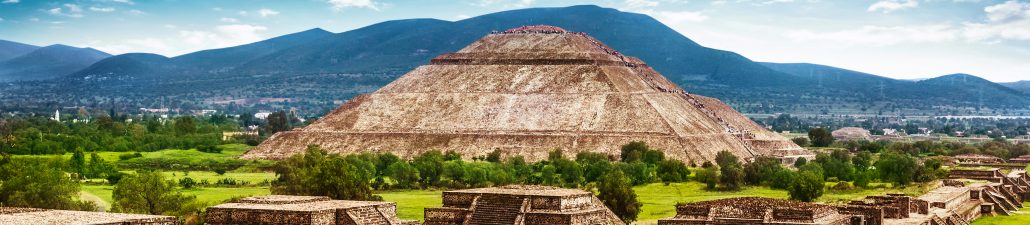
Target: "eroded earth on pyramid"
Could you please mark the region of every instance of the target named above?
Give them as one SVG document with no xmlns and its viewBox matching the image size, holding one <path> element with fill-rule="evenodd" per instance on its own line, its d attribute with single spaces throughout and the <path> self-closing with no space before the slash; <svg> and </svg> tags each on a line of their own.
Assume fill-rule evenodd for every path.
<svg viewBox="0 0 1030 225">
<path fill-rule="evenodd" d="M 522 155 L 528 160 L 543 160 L 553 149 L 561 149 L 567 153 L 587 151 L 617 156 L 621 145 L 634 141 L 642 141 L 665 152 L 666 157 L 697 165 L 714 159 L 719 151 L 728 151 L 745 160 L 760 156 L 778 157 L 788 164 L 799 157 L 815 157 L 786 138 L 764 128 L 717 99 L 696 95 L 683 90 L 637 58 L 624 55 L 586 34 L 549 26 L 528 26 L 489 34 L 457 52 L 440 55 L 375 92 L 355 97 L 308 127 L 277 133 L 244 155 L 244 159 L 282 159 L 304 151 L 308 145 L 317 145 L 332 153 L 389 152 L 406 158 L 431 150 L 454 151 L 466 157 L 481 156 L 496 151 L 505 156 Z"/>
</svg>

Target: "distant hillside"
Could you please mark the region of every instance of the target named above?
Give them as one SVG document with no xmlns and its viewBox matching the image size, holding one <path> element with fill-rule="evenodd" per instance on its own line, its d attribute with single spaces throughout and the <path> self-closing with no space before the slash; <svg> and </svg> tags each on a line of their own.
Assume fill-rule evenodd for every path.
<svg viewBox="0 0 1030 225">
<path fill-rule="evenodd" d="M 40 48 L 26 54 L 1 62 L 0 63 L 0 81 L 43 80 L 63 76 L 87 67 L 100 60 L 111 56 L 112 55 L 90 48 L 79 48 L 63 45 L 52 45 Z"/>
<path fill-rule="evenodd" d="M 830 89 L 845 90 L 861 94 L 867 98 L 891 100 L 906 99 L 921 100 L 938 103 L 958 103 L 962 102 L 971 105 L 1006 105 L 1016 107 L 1024 106 L 1030 102 L 1030 95 L 996 83 L 969 74 L 952 74 L 929 79 L 909 80 L 899 80 L 866 73 L 823 65 L 804 63 L 761 63 L 764 65 L 775 70 L 816 80 L 817 86 Z"/>
<path fill-rule="evenodd" d="M 1030 94 L 1030 81 L 1024 80 L 1025 81 L 1021 81 L 1006 83 L 1001 83 L 1002 85 L 1013 89 L 1018 90 L 1024 93 Z"/>
<path fill-rule="evenodd" d="M 559 26 L 574 31 L 587 32 L 624 53 L 643 59 L 672 79 L 683 82 L 704 82 L 743 87 L 796 85 L 799 81 L 786 74 L 766 68 L 735 53 L 703 47 L 648 16 L 593 6 L 575 6 L 563 8 L 543 8 L 516 10 L 485 15 L 455 22 L 430 19 L 418 19 L 389 21 L 338 34 L 332 34 L 316 29 L 231 48 L 208 50 L 172 58 L 180 70 L 168 72 L 172 77 L 216 73 L 228 75 L 253 75 L 272 74 L 291 75 L 317 73 L 403 73 L 442 53 L 453 52 L 492 31 L 534 24 L 547 24 Z M 104 75 L 106 71 L 90 71 Z"/>
<path fill-rule="evenodd" d="M 813 110 L 839 108 L 841 104 L 861 104 L 862 109 L 887 105 L 932 110 L 941 105 L 964 107 L 981 105 L 996 108 L 1014 107 L 1023 108 L 1030 104 L 1030 97 L 984 80 L 965 78 L 961 83 L 946 77 L 918 82 L 892 79 L 875 75 L 815 64 L 791 64 L 759 63 L 732 52 L 704 47 L 647 15 L 588 5 L 557 8 L 531 8 L 493 13 L 453 22 L 433 19 L 415 19 L 388 21 L 336 34 L 318 28 L 240 46 L 202 51 L 171 58 L 149 54 L 129 54 L 116 56 L 80 70 L 68 72 L 61 79 L 19 86 L 1 97 L 17 101 L 54 87 L 62 87 L 52 96 L 34 98 L 58 102 L 79 98 L 135 96 L 119 99 L 126 105 L 155 104 L 154 98 L 193 106 L 208 98 L 292 98 L 291 107 L 301 106 L 325 110 L 333 108 L 342 101 L 361 93 L 371 92 L 442 53 L 453 52 L 490 33 L 526 25 L 555 25 L 571 31 L 585 32 L 626 55 L 640 58 L 687 91 L 718 98 L 739 107 L 741 111 L 770 113 L 792 110 Z"/>
<path fill-rule="evenodd" d="M 31 45 L 9 41 L 4 40 L 0 40 L 0 62 L 7 60 L 26 54 L 39 48 L 38 46 Z"/>
</svg>

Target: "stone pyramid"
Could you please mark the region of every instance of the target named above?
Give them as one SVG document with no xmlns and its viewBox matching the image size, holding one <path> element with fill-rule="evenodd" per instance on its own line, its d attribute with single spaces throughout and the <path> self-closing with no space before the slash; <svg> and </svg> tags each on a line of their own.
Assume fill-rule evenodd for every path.
<svg viewBox="0 0 1030 225">
<path fill-rule="evenodd" d="M 554 26 L 527 26 L 489 34 L 457 52 L 440 55 L 375 92 L 355 97 L 308 127 L 278 133 L 244 155 L 244 159 L 281 159 L 304 151 L 307 145 L 316 144 L 330 152 L 345 154 L 361 152 L 391 152 L 402 157 L 409 157 L 428 150 L 455 151 L 466 157 L 482 156 L 497 150 L 504 155 L 521 155 L 530 160 L 543 160 L 552 149 L 562 149 L 570 155 L 580 151 L 600 152 L 614 156 L 620 155 L 620 146 L 633 141 L 645 141 L 648 145 L 663 150 L 668 157 L 699 165 L 714 158 L 719 151 L 729 151 L 744 159 L 767 155 L 787 158 L 809 154 L 787 139 L 765 129 L 716 99 L 691 94 L 681 89 L 639 59 L 623 55 L 584 33 L 566 31 Z"/>
</svg>

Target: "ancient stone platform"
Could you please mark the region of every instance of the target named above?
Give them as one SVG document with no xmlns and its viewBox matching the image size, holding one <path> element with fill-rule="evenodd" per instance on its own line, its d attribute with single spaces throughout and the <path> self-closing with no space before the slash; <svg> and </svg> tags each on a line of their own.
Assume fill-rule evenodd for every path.
<svg viewBox="0 0 1030 225">
<path fill-rule="evenodd" d="M 1023 207 L 1022 200 L 1030 190 L 1029 174 L 1021 170 L 1013 170 L 1004 175 L 996 168 L 959 169 L 951 170 L 952 179 L 940 181 L 937 188 L 921 196 L 917 197 L 894 194 L 879 196 L 868 196 L 864 199 L 850 202 L 843 205 L 824 205 L 765 198 L 735 198 L 678 205 L 676 217 L 659 220 L 659 225 L 671 225 L 770 224 L 785 225 L 818 224 L 882 225 L 967 225 L 972 221 L 982 216 L 1007 216 Z"/>
<path fill-rule="evenodd" d="M 451 191 L 443 192 L 443 207 L 425 209 L 425 225 L 482 225 L 493 224 L 516 225 L 624 225 L 624 223 L 599 200 L 589 192 L 573 189 L 562 189 L 553 187 L 539 186 L 512 185 L 500 187 Z"/>
<path fill-rule="evenodd" d="M 452 150 L 470 158 L 498 151 L 504 156 L 521 155 L 532 161 L 545 159 L 548 151 L 558 148 L 571 152 L 590 151 L 617 156 L 621 145 L 634 141 L 642 141 L 665 152 L 666 157 L 697 165 L 713 160 L 718 151 L 729 151 L 743 159 L 764 155 L 787 157 L 798 155 L 815 156 L 787 139 L 760 126 L 718 100 L 688 93 L 637 58 L 626 56 L 585 34 L 548 26 L 531 26 L 490 34 L 456 52 L 441 55 L 374 92 L 356 97 L 304 129 L 277 133 L 242 157 L 246 159 L 282 159 L 301 152 L 309 145 L 315 144 L 332 153 L 390 152 L 406 158 L 430 150 Z"/>
<path fill-rule="evenodd" d="M 855 217 L 848 214 L 838 213 L 837 209 L 833 206 L 767 198 L 753 197 L 742 197 L 676 205 L 677 214 L 675 217 L 659 220 L 658 225 L 731 225 L 744 224 L 811 225 L 849 225 L 854 221 L 861 221 L 861 217 Z"/>
<path fill-rule="evenodd" d="M 406 221 L 398 219 L 396 215 L 396 204 L 391 202 L 350 201 L 332 200 L 327 197 L 315 196 L 293 196 L 274 195 L 270 196 L 250 197 L 231 203 L 223 204 L 207 208 L 205 221 L 207 225 L 346 225 L 417 225 L 417 221 Z"/>
<path fill-rule="evenodd" d="M 0 224 L 7 225 L 178 225 L 176 217 L 133 214 L 110 213 L 81 211 L 56 210 L 24 208 L 0 207 Z"/>
</svg>

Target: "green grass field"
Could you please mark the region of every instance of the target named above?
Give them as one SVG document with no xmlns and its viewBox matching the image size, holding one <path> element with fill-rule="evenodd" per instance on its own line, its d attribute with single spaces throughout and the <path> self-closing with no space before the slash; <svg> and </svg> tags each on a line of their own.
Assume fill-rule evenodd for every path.
<svg viewBox="0 0 1030 225">
<path fill-rule="evenodd" d="M 239 181 L 243 181 L 247 182 L 251 185 L 257 185 L 262 183 L 262 182 L 275 180 L 276 178 L 275 174 L 270 172 L 228 172 L 223 175 L 219 175 L 213 172 L 207 171 L 191 171 L 187 173 L 180 171 L 163 171 L 162 174 L 168 179 L 176 181 L 186 177 L 193 179 L 198 182 L 205 180 L 214 183 L 218 180 L 227 178 L 231 178 Z"/>
<path fill-rule="evenodd" d="M 409 190 L 407 191 L 396 191 L 377 193 L 386 201 L 397 202 L 398 206 L 397 213 L 399 218 L 407 220 L 423 220 L 424 216 L 424 208 L 442 207 L 442 191 L 436 190 Z"/>
<path fill-rule="evenodd" d="M 240 187 L 228 188 L 214 187 L 212 188 L 196 188 L 181 190 L 183 194 L 196 196 L 198 201 L 203 202 L 209 205 L 215 205 L 236 197 L 258 196 L 263 195 L 270 195 L 270 190 L 266 187 Z M 98 197 L 105 202 L 99 204 L 108 208 L 113 201 L 112 192 L 113 194 L 113 186 L 105 185 L 82 185 L 82 192 Z"/>
<path fill-rule="evenodd" d="M 140 152 L 144 158 L 186 159 L 199 161 L 206 160 L 213 160 L 234 159 L 243 154 L 252 147 L 242 144 L 227 144 L 218 146 L 224 150 L 220 153 L 206 153 L 198 151 L 194 149 L 169 149 L 151 152 Z M 116 162 L 120 161 L 119 156 L 125 154 L 131 154 L 136 152 L 97 152 L 98 156 L 108 162 Z M 57 155 L 16 155 L 15 158 L 49 158 L 54 157 Z M 67 153 L 60 156 L 65 160 L 69 160 L 73 153 Z M 91 152 L 86 152 L 87 161 Z"/>
<path fill-rule="evenodd" d="M 972 222 L 971 225 L 1021 225 L 1030 224 L 1030 207 L 1025 207 L 1011 216 L 992 216 L 982 217 Z"/>
</svg>

